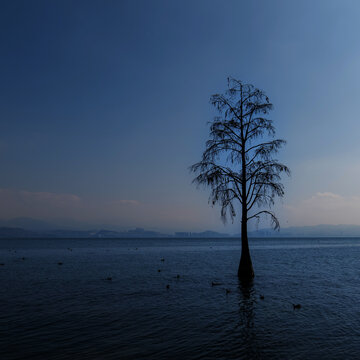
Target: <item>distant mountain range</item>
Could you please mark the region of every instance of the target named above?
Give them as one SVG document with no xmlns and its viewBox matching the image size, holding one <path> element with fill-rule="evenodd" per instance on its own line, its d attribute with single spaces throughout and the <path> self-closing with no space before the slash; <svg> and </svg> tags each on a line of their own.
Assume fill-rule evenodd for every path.
<svg viewBox="0 0 360 360">
<path fill-rule="evenodd" d="M 188 238 L 186 237 L 195 238 L 220 238 L 229 237 L 230 235 L 225 233 L 221 233 L 207 230 L 208 231 L 198 232 L 175 232 L 174 237 L 181 238 Z"/>
<path fill-rule="evenodd" d="M 255 231 L 249 232 L 249 237 L 360 237 L 360 225 L 328 225 L 322 224 L 322 225 L 294 227 L 281 228 L 281 231 L 275 231 L 271 229 L 262 229 Z"/>
<path fill-rule="evenodd" d="M 69 226 L 69 220 L 65 219 L 66 226 L 59 226 L 58 223 L 62 221 L 52 222 L 48 222 L 36 219 L 22 217 L 9 220 L 0 220 L 0 238 L 150 238 L 169 237 L 182 238 L 186 237 L 207 238 L 221 238 L 230 236 L 229 234 L 214 232 L 215 231 L 193 232 L 177 232 L 174 234 L 166 234 L 156 231 L 146 230 L 142 228 L 138 228 L 127 230 L 117 230 L 115 226 L 110 226 L 111 230 L 103 228 L 103 225 L 98 226 L 98 229 L 87 230 L 83 229 L 87 224 L 73 222 L 73 226 Z"/>
<path fill-rule="evenodd" d="M 0 227 L 17 228 L 22 228 L 28 230 L 42 231 L 46 230 L 50 230 L 56 228 L 56 224 L 51 223 L 36 219 L 23 217 L 18 217 L 20 218 L 16 218 L 8 220 L 0 220 Z"/>
<path fill-rule="evenodd" d="M 18 217 L 8 220 L 0 220 L 0 227 L 20 228 L 28 230 L 37 231 L 51 231 L 55 229 L 60 230 L 77 230 L 86 231 L 89 229 L 101 229 L 106 228 L 113 231 L 124 231 L 129 229 L 120 226 L 112 225 L 97 224 L 95 225 L 66 218 L 61 218 L 53 220 L 46 221 L 32 218 L 24 217 Z"/>
<path fill-rule="evenodd" d="M 159 232 L 151 231 L 139 228 L 122 232 L 106 230 L 91 230 L 87 231 L 77 230 L 31 230 L 15 227 L 0 227 L 0 238 L 220 238 L 229 237 L 229 235 L 215 232 L 213 231 L 206 231 L 197 233 L 191 232 L 185 233 L 175 233 L 175 235 L 164 234 Z"/>
<path fill-rule="evenodd" d="M 91 230 L 87 231 L 81 230 L 29 230 L 21 228 L 13 227 L 0 227 L 0 238 L 150 238 L 169 237 L 169 235 L 153 231 L 147 231 L 143 229 L 138 228 L 124 232 L 113 231 L 104 229 L 100 230 Z"/>
<path fill-rule="evenodd" d="M 75 222 L 74 227 L 70 228 L 64 227 L 58 228 L 56 224 L 40 220 L 28 218 L 17 218 L 9 220 L 0 220 L 0 238 L 156 238 L 211 238 L 240 237 L 241 234 L 231 235 L 208 230 L 203 232 L 176 232 L 173 234 L 165 234 L 160 232 L 138 228 L 127 230 L 105 229 L 101 227 L 91 230 L 82 229 L 84 225 L 77 227 Z M 289 227 L 283 228 L 279 231 L 275 231 L 271 229 L 261 229 L 248 232 L 249 237 L 360 237 L 360 225 L 317 225 L 315 226 Z"/>
</svg>

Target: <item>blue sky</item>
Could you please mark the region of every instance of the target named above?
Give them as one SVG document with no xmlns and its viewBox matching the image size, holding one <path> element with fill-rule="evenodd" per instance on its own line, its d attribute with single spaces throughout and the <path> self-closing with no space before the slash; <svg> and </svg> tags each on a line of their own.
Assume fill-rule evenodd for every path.
<svg viewBox="0 0 360 360">
<path fill-rule="evenodd" d="M 360 4 L 355 1 L 98 1 L 2 1 L 0 6 L 1 70 L 0 95 L 0 219 L 24 216 L 63 222 L 74 220 L 92 224 L 112 224 L 121 227 L 141 226 L 154 229 L 172 231 L 209 229 L 232 232 L 240 231 L 240 224 L 223 226 L 217 208 L 211 209 L 207 203 L 208 190 L 196 190 L 187 167 L 199 160 L 208 134 L 208 123 L 215 114 L 209 103 L 210 95 L 225 90 L 227 76 L 238 78 L 266 91 L 275 108 L 270 117 L 275 121 L 278 137 L 286 139 L 288 144 L 278 157 L 292 169 L 292 177 L 284 180 L 287 195 L 276 207 L 282 226 L 349 223 L 360 224 L 360 154 L 358 105 L 360 97 L 360 22 Z"/>
</svg>

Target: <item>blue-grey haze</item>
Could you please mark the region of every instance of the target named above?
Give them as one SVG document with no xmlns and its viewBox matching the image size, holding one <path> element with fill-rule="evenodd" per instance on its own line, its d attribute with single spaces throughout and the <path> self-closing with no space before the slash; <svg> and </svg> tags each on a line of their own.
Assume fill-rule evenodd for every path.
<svg viewBox="0 0 360 360">
<path fill-rule="evenodd" d="M 276 208 L 283 226 L 348 223 L 360 224 L 360 193 L 356 179 L 360 176 L 358 135 L 360 131 L 357 106 L 360 93 L 359 3 L 355 1 L 172 1 L 35 1 L 3 0 L 0 5 L 0 118 L 0 219 L 24 216 L 70 223 L 76 221 L 88 224 L 113 224 L 126 227 L 141 226 L 159 230 L 211 230 L 239 232 L 239 224 L 224 229 L 217 209 L 210 209 L 207 203 L 207 191 L 196 191 L 187 167 L 200 159 L 208 131 L 207 123 L 215 114 L 208 102 L 210 95 L 224 90 L 229 75 L 251 83 L 267 92 L 275 106 L 271 116 L 275 121 L 278 136 L 287 140 L 288 144 L 278 157 L 292 169 L 292 179 L 285 179 L 286 197 Z"/>
</svg>

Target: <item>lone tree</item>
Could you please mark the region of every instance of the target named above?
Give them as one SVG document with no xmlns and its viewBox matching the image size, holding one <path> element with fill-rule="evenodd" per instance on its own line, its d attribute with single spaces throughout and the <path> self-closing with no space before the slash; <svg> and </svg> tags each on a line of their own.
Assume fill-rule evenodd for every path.
<svg viewBox="0 0 360 360">
<path fill-rule="evenodd" d="M 274 155 L 286 142 L 280 139 L 274 139 L 275 131 L 272 120 L 265 117 L 273 107 L 265 93 L 250 84 L 246 84 L 233 78 L 228 78 L 228 88 L 224 94 L 216 94 L 211 96 L 210 103 L 217 109 L 219 116 L 215 117 L 210 126 L 210 137 L 206 144 L 206 148 L 202 156 L 202 160 L 189 168 L 197 175 L 193 182 L 211 187 L 211 193 L 209 201 L 212 205 L 221 204 L 221 217 L 225 223 L 228 214 L 233 222 L 236 215 L 238 201 L 241 211 L 241 240 L 242 246 L 241 257 L 238 270 L 238 277 L 242 280 L 250 280 L 254 277 L 254 273 L 248 243 L 247 224 L 250 219 L 255 219 L 259 220 L 261 215 L 269 215 L 274 229 L 279 229 L 279 222 L 274 213 L 270 210 L 276 196 L 282 197 L 284 193 L 284 186 L 280 183 L 282 171 L 290 175 L 288 167 L 274 159 Z"/>
</svg>

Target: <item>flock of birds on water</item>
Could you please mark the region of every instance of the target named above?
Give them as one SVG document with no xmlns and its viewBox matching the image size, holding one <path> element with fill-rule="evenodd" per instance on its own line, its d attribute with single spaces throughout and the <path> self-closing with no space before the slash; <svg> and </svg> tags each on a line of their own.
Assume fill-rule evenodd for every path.
<svg viewBox="0 0 360 360">
<path fill-rule="evenodd" d="M 222 284 L 221 282 L 212 281 L 211 283 L 211 287 L 223 285 Z M 294 310 L 302 309 L 301 308 L 301 304 L 292 304 Z M 105 280 L 109 282 L 113 281 L 112 277 L 109 276 L 104 279 Z M 231 290 L 227 288 L 225 290 L 226 295 L 230 294 L 231 292 Z M 261 294 L 260 293 L 259 298 L 260 300 L 264 300 L 265 298 L 265 296 Z M 167 284 L 166 287 L 167 290 L 171 289 L 170 288 L 170 284 Z M 180 279 L 180 275 L 178 273 L 176 276 L 176 279 Z M 63 262 L 60 262 L 59 260 L 58 264 L 59 266 L 63 265 Z M 23 261 L 27 260 L 26 259 L 24 256 L 20 259 Z M 162 262 L 166 261 L 165 260 L 163 257 L 159 260 Z M 5 266 L 5 263 L 0 263 L 0 266 Z M 67 250 L 72 251 L 72 248 L 67 248 Z M 158 269 L 159 274 L 161 270 L 162 269 Z M 138 250 L 138 248 L 135 248 L 135 250 Z M 14 253 L 16 253 L 16 250 L 14 250 Z"/>
</svg>

